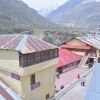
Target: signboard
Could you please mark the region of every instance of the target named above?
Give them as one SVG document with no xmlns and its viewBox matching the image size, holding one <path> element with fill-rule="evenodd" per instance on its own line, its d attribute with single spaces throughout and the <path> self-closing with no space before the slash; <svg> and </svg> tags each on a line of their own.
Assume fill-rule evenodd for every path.
<svg viewBox="0 0 100 100">
<path fill-rule="evenodd" d="M 39 87 L 40 87 L 40 82 L 37 82 L 31 85 L 31 90 L 33 90 Z"/>
<path fill-rule="evenodd" d="M 11 77 L 17 80 L 20 80 L 20 75 L 19 75 L 15 73 L 11 73 Z"/>
</svg>

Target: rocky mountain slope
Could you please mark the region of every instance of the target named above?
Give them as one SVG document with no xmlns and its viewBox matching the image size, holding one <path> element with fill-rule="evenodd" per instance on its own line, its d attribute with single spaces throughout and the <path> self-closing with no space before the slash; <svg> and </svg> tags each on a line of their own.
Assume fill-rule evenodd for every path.
<svg viewBox="0 0 100 100">
<path fill-rule="evenodd" d="M 3 31 L 7 32 L 6 31 L 10 33 L 12 31 L 19 32 L 25 30 L 31 29 L 34 28 L 32 29 L 36 28 L 55 27 L 56 25 L 50 22 L 46 19 L 37 13 L 38 12 L 33 9 L 28 7 L 25 3 L 20 0 L 0 0 L 0 28 L 1 34 Z"/>
<path fill-rule="evenodd" d="M 49 21 L 40 15 L 33 9 L 28 7 L 25 3 L 20 0 L 0 0 L 0 34 L 12 34 L 16 33 L 21 34 L 29 34 L 33 35 L 50 43 L 58 45 L 62 43 L 63 42 L 67 41 L 68 38 L 69 40 L 69 38 L 74 36 L 78 34 L 80 34 L 80 32 L 70 29 L 66 28 L 63 28 Z"/>
<path fill-rule="evenodd" d="M 61 24 L 67 26 L 72 26 L 83 27 L 87 28 L 88 27 L 97 27 L 98 24 L 100 24 L 100 0 L 69 0 L 69 1 L 65 3 L 65 4 L 61 6 L 56 10 L 52 12 L 52 13 L 47 16 L 48 19 L 56 23 Z"/>
</svg>

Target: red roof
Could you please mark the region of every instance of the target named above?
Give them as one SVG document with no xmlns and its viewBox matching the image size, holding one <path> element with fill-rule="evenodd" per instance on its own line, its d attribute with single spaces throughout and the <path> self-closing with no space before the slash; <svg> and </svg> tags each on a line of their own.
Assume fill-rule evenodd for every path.
<svg viewBox="0 0 100 100">
<path fill-rule="evenodd" d="M 81 60 L 82 57 L 68 50 L 64 49 L 59 49 L 59 63 L 54 67 L 58 68 L 63 66 L 66 65 L 70 64 L 77 61 Z"/>
<path fill-rule="evenodd" d="M 92 48 L 90 46 L 82 45 L 73 45 L 68 44 L 60 46 L 63 48 L 67 48 L 76 49 L 82 49 L 86 50 Z"/>
<path fill-rule="evenodd" d="M 37 51 L 41 51 L 45 50 L 58 48 L 58 47 L 48 43 L 44 41 L 37 38 L 33 37 L 30 35 L 19 35 L 15 34 L 17 35 L 0 35 L 0 49 L 2 49 L 13 50 L 18 51 L 24 54 L 27 53 L 32 53 Z"/>
</svg>

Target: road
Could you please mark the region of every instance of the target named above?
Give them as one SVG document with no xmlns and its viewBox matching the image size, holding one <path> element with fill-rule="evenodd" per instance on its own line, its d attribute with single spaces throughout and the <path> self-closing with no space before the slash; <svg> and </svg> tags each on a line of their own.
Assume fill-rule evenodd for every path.
<svg viewBox="0 0 100 100">
<path fill-rule="evenodd" d="M 86 92 L 88 88 L 89 83 L 91 79 L 92 73 L 90 73 L 86 78 L 86 85 L 85 86 L 81 86 L 79 82 L 74 88 L 73 88 L 58 100 L 84 100 Z"/>
</svg>

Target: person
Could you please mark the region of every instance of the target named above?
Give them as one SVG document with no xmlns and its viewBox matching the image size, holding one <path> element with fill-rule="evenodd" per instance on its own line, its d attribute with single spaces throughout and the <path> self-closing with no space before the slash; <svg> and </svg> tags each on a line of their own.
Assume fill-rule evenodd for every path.
<svg viewBox="0 0 100 100">
<path fill-rule="evenodd" d="M 89 61 L 88 66 L 90 70 L 91 67 L 91 63 Z"/>
<path fill-rule="evenodd" d="M 85 86 L 85 82 L 86 80 L 84 76 L 81 80 L 81 86 Z"/>
<path fill-rule="evenodd" d="M 61 85 L 60 89 L 63 89 L 64 87 L 64 85 Z"/>
<path fill-rule="evenodd" d="M 60 76 L 58 71 L 56 75 L 58 80 L 59 78 L 60 80 Z"/>
<path fill-rule="evenodd" d="M 79 75 L 78 73 L 77 78 L 80 79 L 80 74 Z"/>
</svg>

